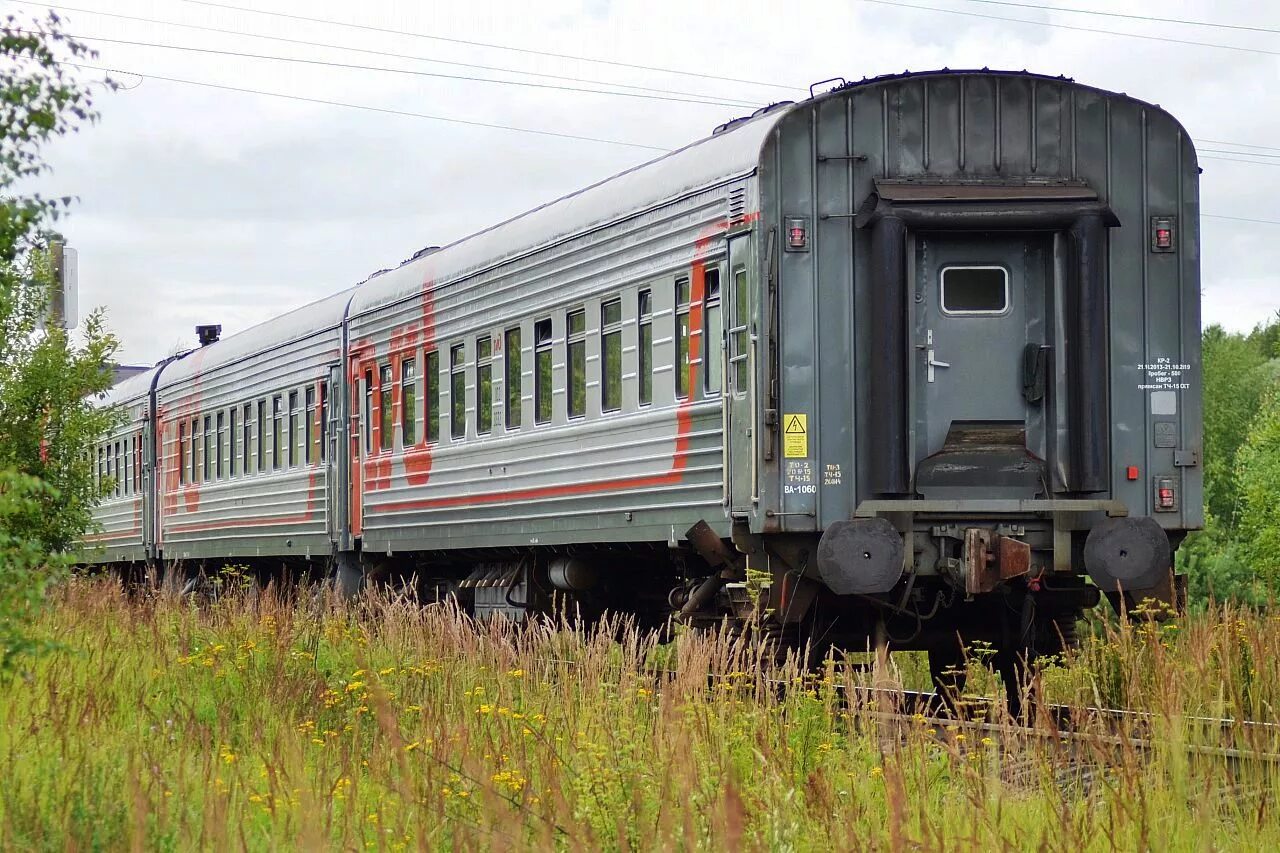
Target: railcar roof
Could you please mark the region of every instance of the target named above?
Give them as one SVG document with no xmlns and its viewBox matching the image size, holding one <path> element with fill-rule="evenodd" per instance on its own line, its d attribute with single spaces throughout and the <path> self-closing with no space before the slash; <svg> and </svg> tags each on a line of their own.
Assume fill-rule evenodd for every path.
<svg viewBox="0 0 1280 853">
<path fill-rule="evenodd" d="M 92 400 L 93 406 L 101 408 L 105 408 L 118 404 L 125 404 L 146 397 L 149 393 L 152 380 L 161 366 L 157 365 L 146 371 L 133 375 L 114 385 L 101 397 Z"/>
<path fill-rule="evenodd" d="M 780 106 L 731 127 L 467 237 L 375 277 L 360 287 L 351 305 L 351 316 L 421 293 L 425 282 L 445 283 L 511 259 L 701 187 L 711 186 L 755 170 L 765 138 L 787 108 Z"/>
<path fill-rule="evenodd" d="M 356 288 L 348 289 L 308 304 L 197 350 L 169 366 L 161 376 L 159 387 L 166 388 L 189 378 L 198 373 L 205 372 L 255 354 L 262 353 L 337 327 L 341 324 L 347 304 Z"/>
</svg>

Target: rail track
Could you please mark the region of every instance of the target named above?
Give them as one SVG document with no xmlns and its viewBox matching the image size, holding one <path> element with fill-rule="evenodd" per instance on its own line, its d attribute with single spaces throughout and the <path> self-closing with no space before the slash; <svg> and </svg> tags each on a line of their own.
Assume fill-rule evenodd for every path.
<svg viewBox="0 0 1280 853">
<path fill-rule="evenodd" d="M 827 682 L 821 688 L 833 691 L 842 710 L 855 711 L 858 719 L 899 726 L 924 726 L 942 740 L 954 740 L 959 733 L 998 740 L 1025 740 L 1056 741 L 1074 756 L 1104 757 L 1108 751 L 1125 750 L 1144 753 L 1171 745 L 1169 739 L 1161 730 L 1167 725 L 1179 726 L 1182 733 L 1195 735 L 1197 740 L 1174 744 L 1190 755 L 1221 759 L 1236 764 L 1249 762 L 1280 766 L 1280 723 L 1196 715 L 1176 719 L 1150 711 L 1033 702 L 1028 704 L 1028 714 L 1019 720 L 1010 716 L 1000 701 L 991 697 L 966 695 L 953 702 L 934 692 Z M 763 684 L 780 698 L 795 688 L 814 691 L 814 682 L 766 679 Z M 680 677 L 679 671 L 654 669 L 648 672 L 658 689 Z M 706 680 L 711 691 L 733 682 L 734 676 L 711 673 Z M 538 662 L 567 668 L 577 666 L 576 661 L 547 660 Z M 756 681 L 738 682 L 739 687 L 756 686 Z"/>
</svg>

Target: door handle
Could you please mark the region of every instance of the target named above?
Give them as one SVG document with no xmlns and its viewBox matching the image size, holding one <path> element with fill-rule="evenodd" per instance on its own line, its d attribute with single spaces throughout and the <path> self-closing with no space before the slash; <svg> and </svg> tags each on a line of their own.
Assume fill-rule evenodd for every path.
<svg viewBox="0 0 1280 853">
<path fill-rule="evenodd" d="M 934 349 L 930 348 L 926 352 L 927 358 L 926 362 L 927 366 L 927 381 L 931 383 L 935 381 L 935 368 L 948 368 L 952 365 L 947 362 L 936 360 Z"/>
</svg>

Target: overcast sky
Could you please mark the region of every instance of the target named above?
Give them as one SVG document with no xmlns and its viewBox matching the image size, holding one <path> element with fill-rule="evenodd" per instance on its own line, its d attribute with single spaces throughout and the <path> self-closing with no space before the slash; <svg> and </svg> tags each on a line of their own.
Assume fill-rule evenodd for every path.
<svg viewBox="0 0 1280 853">
<path fill-rule="evenodd" d="M 586 88 L 623 84 L 685 93 L 668 98 L 759 103 L 806 96 L 810 81 L 944 67 L 1024 68 L 1134 95 L 1170 109 L 1199 141 L 1202 148 L 1246 150 L 1239 145 L 1280 146 L 1280 12 L 1254 2 L 1105 3 L 1100 0 L 1053 0 L 1059 5 L 1251 26 L 1274 32 L 1187 26 L 955 0 L 901 0 L 922 9 L 855 0 L 710 3 L 658 0 L 513 3 L 304 0 L 225 0 L 225 6 L 191 0 L 76 0 L 57 8 L 68 20 L 67 30 L 99 48 L 101 65 L 145 75 L 114 75 L 130 88 L 100 97 L 101 123 L 52 147 L 44 190 L 81 199 L 62 229 L 80 254 L 80 307 L 104 306 L 123 341 L 123 361 L 146 364 L 193 343 L 196 323 L 222 323 L 226 335 L 354 283 L 427 245 L 442 244 L 656 155 L 642 148 L 506 131 L 168 82 L 163 77 L 669 148 L 690 142 L 749 107 L 603 95 L 118 44 L 111 39 Z M 1204 321 L 1245 330 L 1280 309 L 1280 226 L 1207 218 L 1202 222 Z M 1243 163 L 1203 158 L 1202 211 L 1209 214 L 1279 221 L 1280 148 L 1258 149 Z M 390 30 L 770 83 L 774 86 L 631 68 L 240 11 L 228 4 Z M 1246 52 L 951 14 L 940 9 L 1253 48 Z M 248 33 L 342 46 L 318 47 L 250 37 Z M 236 31 L 231 35 L 173 26 L 172 22 Z M 350 47 L 407 55 L 406 59 L 350 51 Z M 41 5 L 0 1 L 11 8 L 38 9 Z M 491 66 L 509 71 L 484 70 L 445 63 Z"/>
</svg>

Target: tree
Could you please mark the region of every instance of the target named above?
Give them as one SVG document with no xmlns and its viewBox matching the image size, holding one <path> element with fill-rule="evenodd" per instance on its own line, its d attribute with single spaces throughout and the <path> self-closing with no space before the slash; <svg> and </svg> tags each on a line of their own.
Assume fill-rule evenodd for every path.
<svg viewBox="0 0 1280 853">
<path fill-rule="evenodd" d="M 1238 530 L 1244 553 L 1253 569 L 1274 590 L 1280 590 L 1280 387 L 1272 386 L 1265 395 L 1259 411 L 1238 454 L 1236 475 L 1240 491 L 1240 514 Z"/>
<path fill-rule="evenodd" d="M 1234 527 L 1237 512 L 1235 478 L 1237 452 L 1245 440 L 1251 422 L 1258 410 L 1263 385 L 1258 374 L 1268 359 L 1261 346 L 1261 335 L 1257 333 L 1249 338 L 1239 334 L 1229 334 L 1215 324 L 1204 330 L 1202 343 L 1204 432 L 1205 500 L 1207 511 L 1229 529 Z"/>
<path fill-rule="evenodd" d="M 0 676 L 10 670 L 17 656 L 32 647 L 26 632 L 42 601 L 44 587 L 73 560 L 72 550 L 90 527 L 92 506 L 101 493 L 94 481 L 87 451 L 116 422 L 114 410 L 94 407 L 89 398 L 106 392 L 111 380 L 109 363 L 118 346 L 98 311 L 86 318 L 77 340 L 51 322 L 50 299 L 53 283 L 49 249 L 51 225 L 64 214 L 72 201 L 20 193 L 23 186 L 49 169 L 41 151 L 49 141 L 93 121 L 92 88 L 73 78 L 74 64 L 94 55 L 86 46 L 64 35 L 60 18 L 52 14 L 27 20 L 11 14 L 0 23 L 0 511 Z"/>
</svg>

